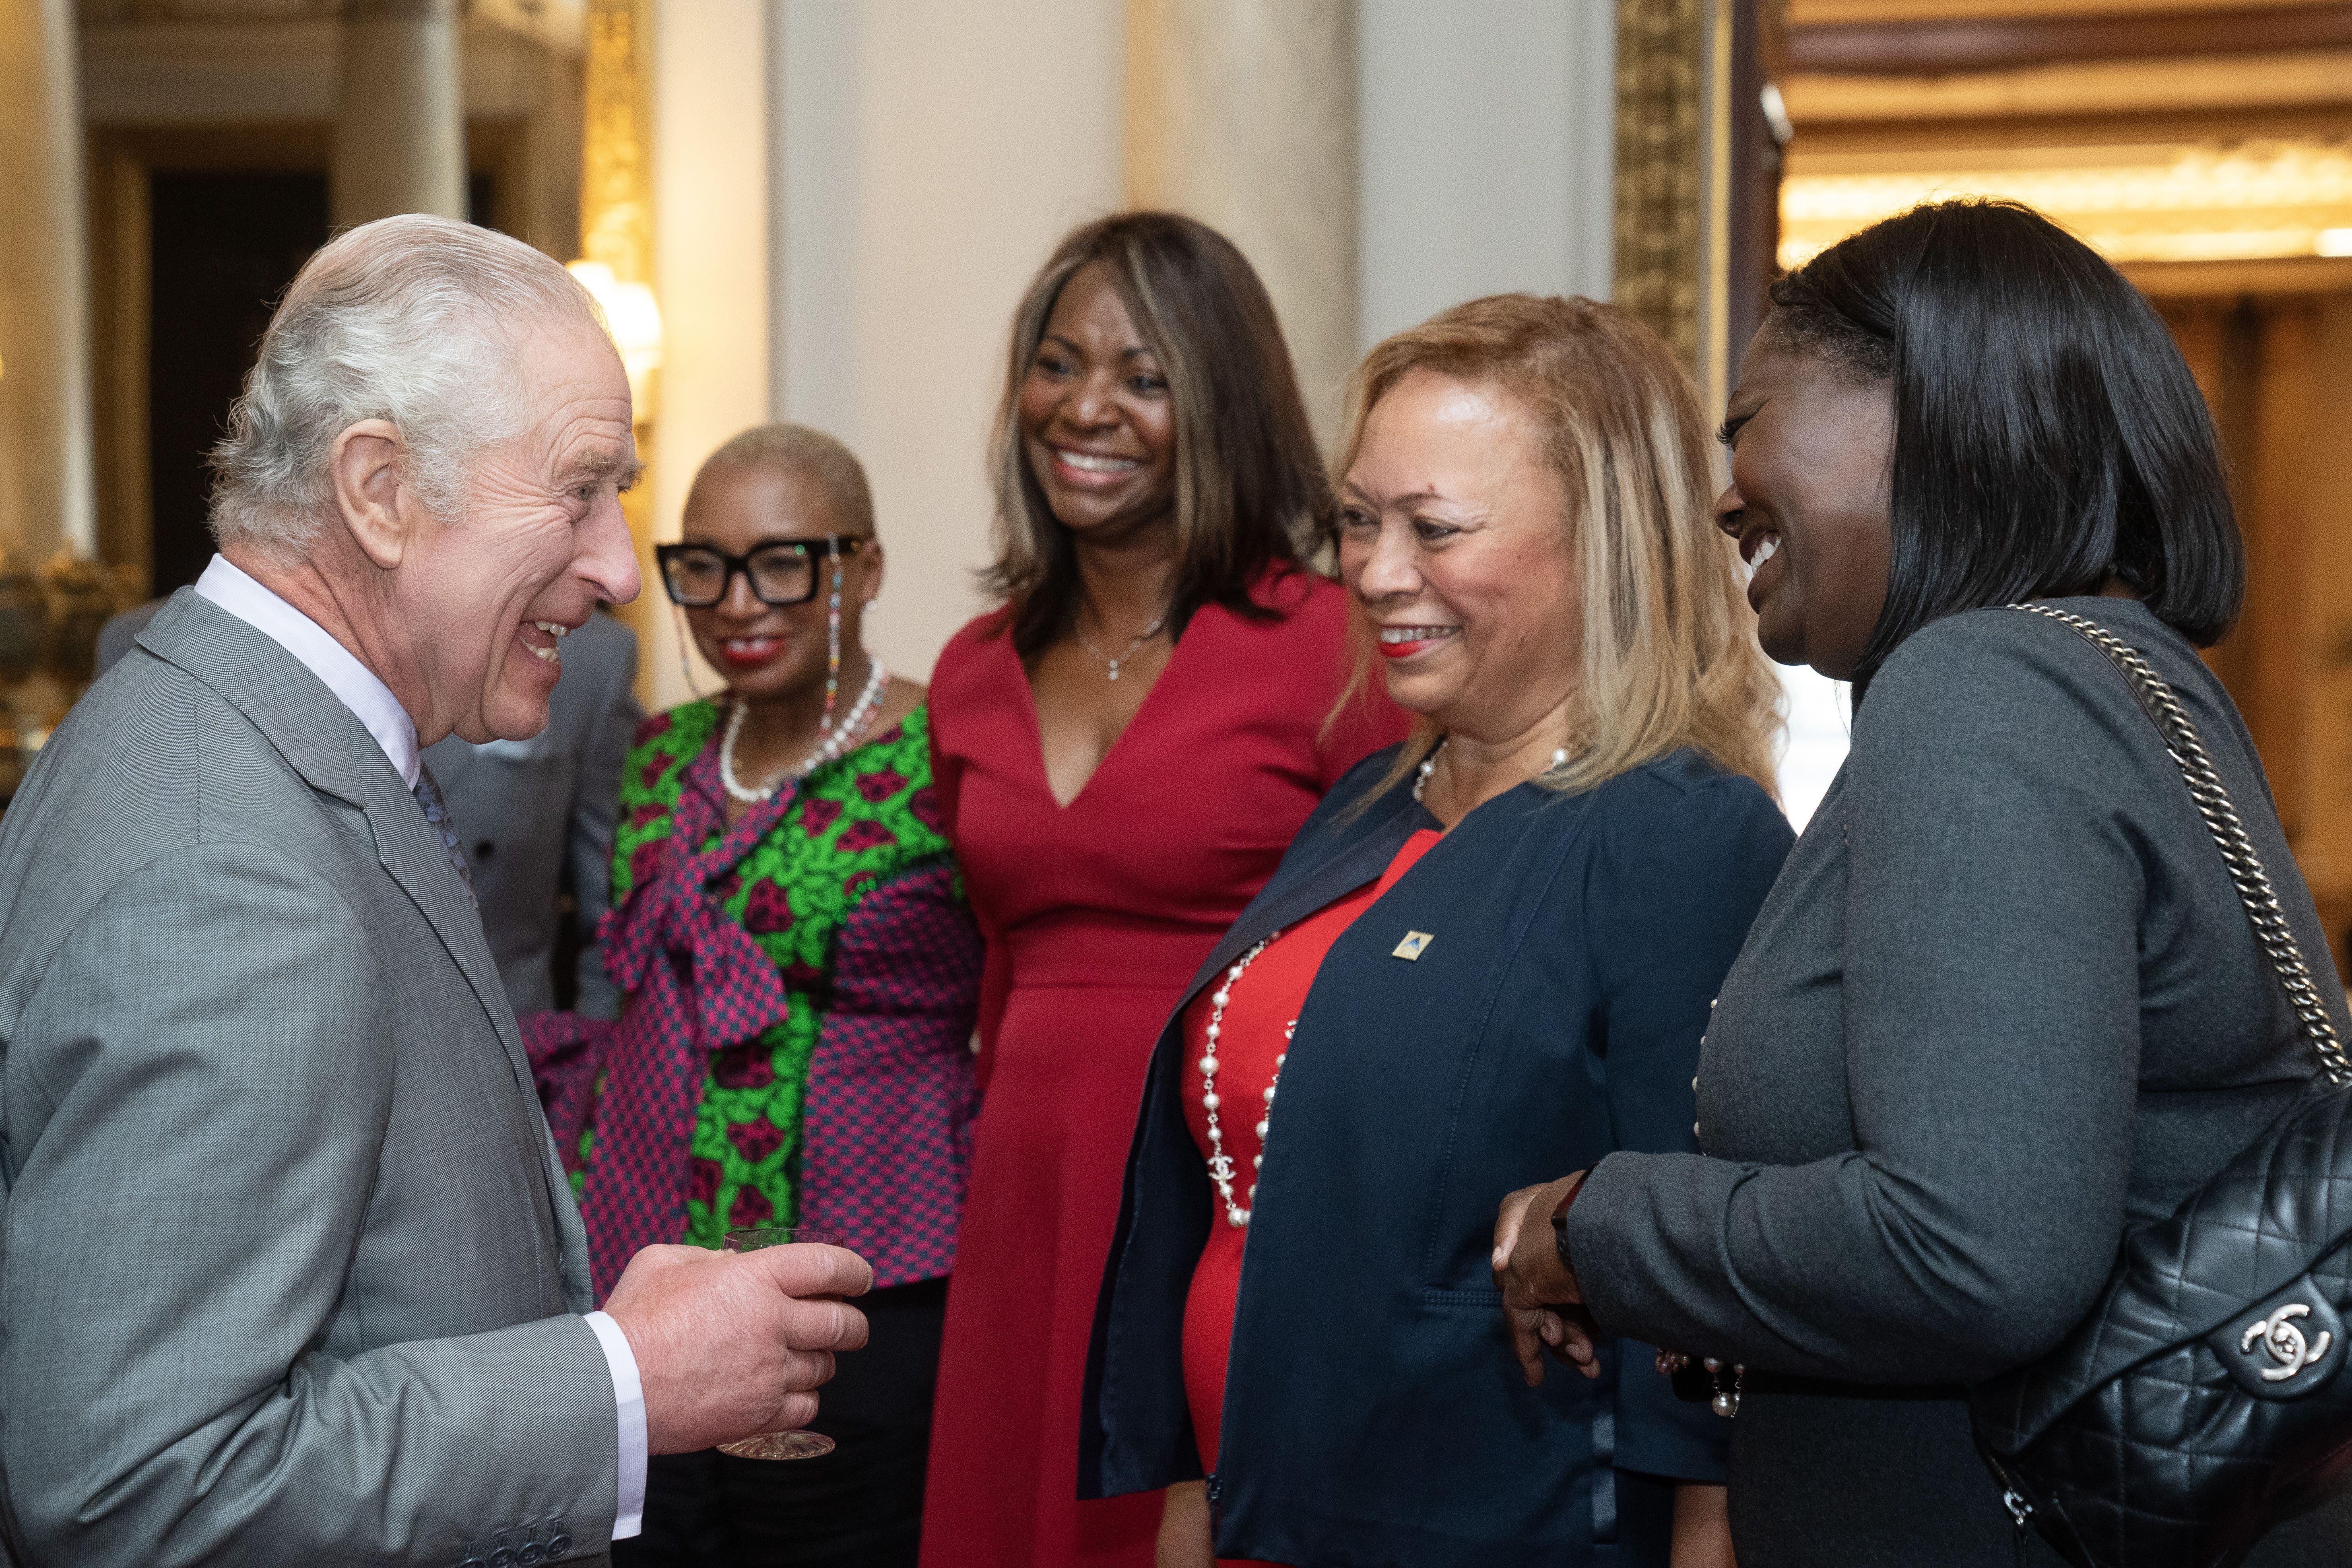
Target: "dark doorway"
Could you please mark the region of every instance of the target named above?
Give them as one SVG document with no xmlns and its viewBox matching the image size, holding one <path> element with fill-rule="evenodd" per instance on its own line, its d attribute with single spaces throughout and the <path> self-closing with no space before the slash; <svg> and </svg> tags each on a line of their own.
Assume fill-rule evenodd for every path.
<svg viewBox="0 0 2352 1568">
<path fill-rule="evenodd" d="M 275 302 L 308 257 L 328 238 L 328 185 L 323 173 L 156 170 L 152 175 L 149 396 L 152 593 L 161 595 L 196 579 L 212 552 L 206 521 L 210 479 L 205 456 L 224 432 L 226 417 L 250 366 Z"/>
</svg>

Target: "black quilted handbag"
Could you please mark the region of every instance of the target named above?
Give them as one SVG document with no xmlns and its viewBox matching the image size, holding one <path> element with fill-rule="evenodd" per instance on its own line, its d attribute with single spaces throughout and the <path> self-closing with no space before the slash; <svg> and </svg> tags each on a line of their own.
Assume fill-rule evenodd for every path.
<svg viewBox="0 0 2352 1568">
<path fill-rule="evenodd" d="M 2093 644 L 2123 672 L 2165 740 L 2222 855 L 2256 933 L 2317 1056 L 2324 1076 L 2262 1136 L 2183 1203 L 2172 1218 L 2131 1235 L 2098 1307 L 2051 1356 L 1974 1391 L 1976 1435 L 2021 1531 L 2030 1524 L 2076 1568 L 2210 1568 L 2232 1561 L 2294 1498 L 2352 1458 L 2352 1388 L 2345 1319 L 2352 1310 L 2352 1068 L 2242 824 L 2176 696 L 2135 651 L 2094 623 L 2041 605 L 2008 606 L 2061 622 Z"/>
</svg>

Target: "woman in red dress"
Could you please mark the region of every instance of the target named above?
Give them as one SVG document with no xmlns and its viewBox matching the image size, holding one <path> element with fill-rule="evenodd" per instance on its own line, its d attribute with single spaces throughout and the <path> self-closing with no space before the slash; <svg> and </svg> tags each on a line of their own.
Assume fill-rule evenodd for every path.
<svg viewBox="0 0 2352 1568">
<path fill-rule="evenodd" d="M 1006 603 L 957 635 L 933 674 L 932 729 L 938 795 L 987 945 L 980 1026 L 984 1102 L 948 1304 L 922 1542 L 925 1568 L 1149 1568 L 1161 1518 L 1157 1497 L 1076 1501 L 1079 1400 L 1088 1341 L 1148 1054 L 1195 969 L 1263 884 L 1325 790 L 1361 757 L 1402 736 L 1406 721 L 1381 698 L 1331 715 L 1349 666 L 1342 592 L 1300 559 L 1335 514 L 1285 343 L 1265 291 L 1239 252 L 1208 227 L 1177 216 L 1139 212 L 1103 220 L 1071 234 L 1047 263 L 1019 308 L 994 442 L 1000 550 L 992 582 Z"/>
</svg>

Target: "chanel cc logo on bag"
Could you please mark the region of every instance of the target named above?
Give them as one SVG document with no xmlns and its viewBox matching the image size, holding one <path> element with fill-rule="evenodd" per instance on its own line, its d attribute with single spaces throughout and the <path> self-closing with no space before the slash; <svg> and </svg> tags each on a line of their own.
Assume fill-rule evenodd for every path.
<svg viewBox="0 0 2352 1568">
<path fill-rule="evenodd" d="M 2306 1274 L 2221 1322 L 2204 1341 L 2231 1382 L 2247 1394 L 2267 1401 L 2301 1399 L 2333 1383 L 2347 1357 L 2347 1329 L 2335 1302 L 2341 1288 Z"/>
<path fill-rule="evenodd" d="M 2240 1340 L 2241 1353 L 2252 1354 L 2258 1342 L 2274 1364 L 2260 1370 L 2262 1380 L 2271 1383 L 2284 1382 L 2324 1357 L 2333 1342 L 2333 1334 L 2322 1330 L 2315 1342 L 2306 1342 L 2305 1332 L 2294 1320 L 2310 1317 L 2310 1307 L 2305 1303 L 2293 1303 L 2247 1327 Z"/>
</svg>

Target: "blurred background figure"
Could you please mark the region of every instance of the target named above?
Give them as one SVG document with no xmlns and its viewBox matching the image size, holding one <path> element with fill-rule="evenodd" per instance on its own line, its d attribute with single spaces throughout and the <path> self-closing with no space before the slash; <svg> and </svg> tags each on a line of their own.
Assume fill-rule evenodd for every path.
<svg viewBox="0 0 2352 1568">
<path fill-rule="evenodd" d="M 1077 1501 L 1079 1392 L 1124 1157 L 1150 1043 L 1201 960 L 1264 882 L 1324 791 L 1359 760 L 1403 731 L 1403 719 L 1379 696 L 1339 705 L 1349 666 L 1341 591 L 1301 561 L 1334 516 L 1287 350 L 1262 284 L 1232 244 L 1197 221 L 1138 212 L 1078 228 L 1055 249 L 1016 308 L 993 443 L 1000 556 L 990 578 L 1007 603 L 961 631 L 940 660 L 933 734 L 941 806 L 989 948 L 979 1039 L 985 1099 L 941 1365 L 925 1563 L 1027 1568 L 1150 1563 L 1160 1521 L 1157 1497 Z"/>
<path fill-rule="evenodd" d="M 652 1459 L 642 1538 L 615 1548 L 620 1565 L 828 1564 L 868 1568 L 914 1563 L 941 1321 L 971 1147 L 975 1075 L 970 1049 L 981 956 L 931 784 L 925 687 L 895 678 L 862 646 L 862 618 L 884 580 L 870 494 L 860 464 L 838 441 L 801 426 L 768 425 L 742 432 L 709 457 L 689 494 L 682 542 L 660 548 L 662 583 L 703 658 L 729 672 L 725 693 L 675 708 L 643 725 L 621 771 L 606 963 L 628 999 L 617 1026 L 573 1013 L 533 1013 L 522 1024 L 549 1119 L 581 1200 L 599 1291 L 640 1246 L 680 1242 L 717 1248 L 731 1228 L 805 1225 L 832 1232 L 874 1266 L 876 1289 L 861 1300 L 872 1338 L 830 1383 L 814 1426 L 838 1441 L 833 1454 L 787 1464 L 710 1451 Z"/>
<path fill-rule="evenodd" d="M 596 928 L 608 905 L 614 834 L 624 758 L 643 715 L 635 694 L 637 638 L 606 611 L 601 611 L 563 638 L 562 672 L 551 700 L 548 727 L 530 741 L 471 743 L 453 734 L 425 751 L 470 867 L 473 890 L 509 1001 L 518 1015 L 562 1007 L 596 1018 L 616 1018 L 621 999 L 604 972 Z"/>
</svg>

